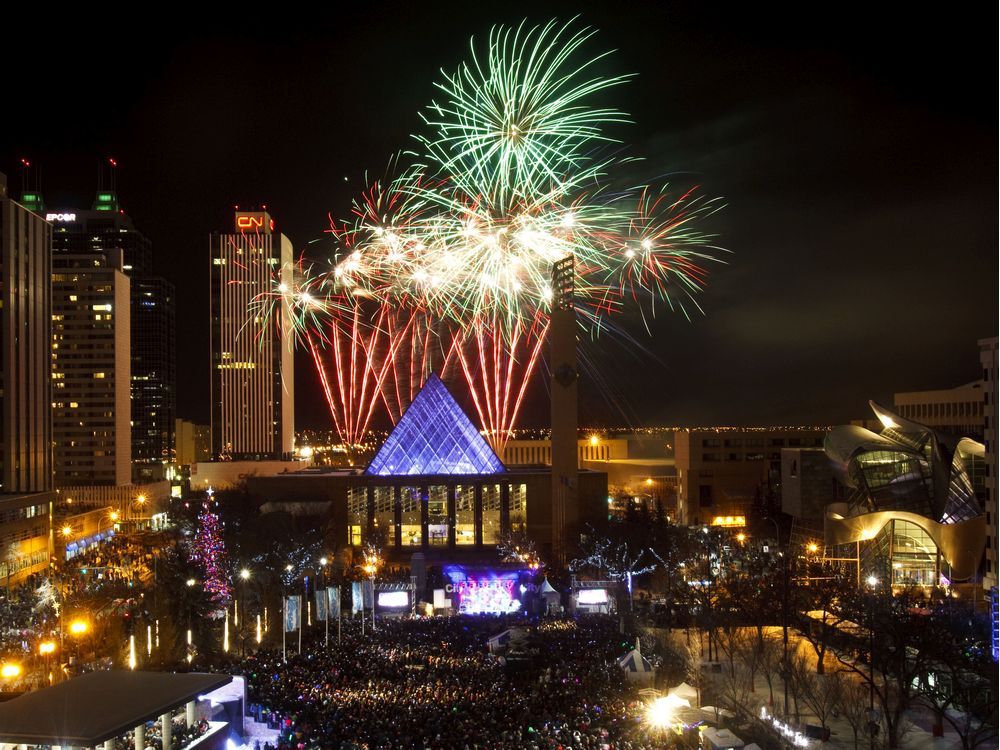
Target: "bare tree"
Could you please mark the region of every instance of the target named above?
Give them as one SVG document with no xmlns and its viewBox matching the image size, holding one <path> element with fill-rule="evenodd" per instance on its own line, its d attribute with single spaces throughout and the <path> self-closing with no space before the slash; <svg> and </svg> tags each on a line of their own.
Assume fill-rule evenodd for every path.
<svg viewBox="0 0 1000 750">
<path fill-rule="evenodd" d="M 988 745 L 995 746 L 998 736 L 998 708 L 996 698 L 998 687 L 998 670 L 983 649 L 969 649 L 964 646 L 970 643 L 985 643 L 989 637 L 985 618 L 977 618 L 969 607 L 952 603 L 936 613 L 936 636 L 926 645 L 931 654 L 931 670 L 921 678 L 917 701 L 933 711 L 937 730 L 942 730 L 946 721 L 959 737 L 963 747 L 967 750 Z"/>
<path fill-rule="evenodd" d="M 715 685 L 715 692 L 722 707 L 731 712 L 735 716 L 737 721 L 741 723 L 752 717 L 754 713 L 751 700 L 752 686 L 752 679 L 748 669 L 741 663 L 735 662 L 720 673 L 713 676 Z"/>
<path fill-rule="evenodd" d="M 820 674 L 824 673 L 826 659 L 841 625 L 847 620 L 841 603 L 847 593 L 841 576 L 832 575 L 828 578 L 812 582 L 810 586 L 796 588 L 797 610 L 807 613 L 802 631 L 804 637 L 812 647 L 817 660 L 816 671 Z"/>
<path fill-rule="evenodd" d="M 806 667 L 801 673 L 797 673 L 795 678 L 800 682 L 800 696 L 803 702 L 814 714 L 824 730 L 828 730 L 828 720 L 836 710 L 841 701 L 841 697 L 844 690 L 844 676 L 838 672 L 819 674 L 810 670 Z"/>
<path fill-rule="evenodd" d="M 656 569 L 656 563 L 644 563 L 648 549 L 629 544 L 628 540 L 623 539 L 615 541 L 596 533 L 593 529 L 589 527 L 582 556 L 571 561 L 569 565 L 570 570 L 574 572 L 587 569 L 597 569 L 599 577 L 605 570 L 610 579 L 624 582 L 628 593 L 630 609 L 632 604 L 633 578 Z"/>
<path fill-rule="evenodd" d="M 497 552 L 502 562 L 520 563 L 526 565 L 533 570 L 541 567 L 542 563 L 534 541 L 528 535 L 524 529 L 513 529 L 499 536 L 496 546 Z"/>
<path fill-rule="evenodd" d="M 700 643 L 688 640 L 685 646 L 684 657 L 686 678 L 688 682 L 697 692 L 698 708 L 702 705 L 703 701 L 702 696 L 702 691 L 705 685 L 705 679 L 706 675 L 702 669 L 701 648 Z"/>
<path fill-rule="evenodd" d="M 869 724 L 871 720 L 869 708 L 869 692 L 867 687 L 849 675 L 843 675 L 843 688 L 839 697 L 838 708 L 842 716 L 852 729 L 855 750 L 859 750 L 859 739 L 868 733 Z"/>
<path fill-rule="evenodd" d="M 774 689 L 776 678 L 781 675 L 784 659 L 783 646 L 780 640 L 773 635 L 765 632 L 762 641 L 757 645 L 758 657 L 758 670 L 768 686 L 769 694 L 769 706 L 774 707 Z"/>
<path fill-rule="evenodd" d="M 932 620 L 920 615 L 906 591 L 895 596 L 887 589 L 859 593 L 848 609 L 856 614 L 851 619 L 864 622 L 869 642 L 865 663 L 840 652 L 834 652 L 845 671 L 852 673 L 866 685 L 880 713 L 886 736 L 885 740 L 889 748 L 898 748 L 907 724 L 907 712 L 914 705 L 922 679 L 930 671 L 933 649 L 931 645 L 939 636 Z"/>
</svg>

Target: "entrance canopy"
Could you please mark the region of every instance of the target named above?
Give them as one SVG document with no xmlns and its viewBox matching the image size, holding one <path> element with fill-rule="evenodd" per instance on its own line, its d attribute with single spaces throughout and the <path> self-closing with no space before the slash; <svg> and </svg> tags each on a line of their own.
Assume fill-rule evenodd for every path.
<svg viewBox="0 0 1000 750">
<path fill-rule="evenodd" d="M 147 721 L 152 720 L 230 682 L 233 678 L 228 675 L 193 673 L 182 674 L 126 671 L 116 670 L 89 673 L 41 690 L 27 693 L 0 705 L 0 742 L 51 745 L 93 746 L 126 733 Z"/>
</svg>

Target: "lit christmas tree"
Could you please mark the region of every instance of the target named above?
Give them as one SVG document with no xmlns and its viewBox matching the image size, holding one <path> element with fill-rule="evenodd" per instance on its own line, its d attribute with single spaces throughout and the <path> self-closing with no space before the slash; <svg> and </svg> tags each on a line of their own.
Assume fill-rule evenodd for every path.
<svg viewBox="0 0 1000 750">
<path fill-rule="evenodd" d="M 231 598 L 231 587 L 224 563 L 225 551 L 221 533 L 222 523 L 218 515 L 213 509 L 215 503 L 213 490 L 208 488 L 198 519 L 198 528 L 192 546 L 192 559 L 201 565 L 204 572 L 204 587 L 214 601 L 219 604 L 225 604 Z"/>
</svg>

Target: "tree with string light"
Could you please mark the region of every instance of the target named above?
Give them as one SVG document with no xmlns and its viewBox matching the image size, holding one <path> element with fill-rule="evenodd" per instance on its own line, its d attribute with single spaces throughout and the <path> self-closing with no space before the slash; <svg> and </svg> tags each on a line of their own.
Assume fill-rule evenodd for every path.
<svg viewBox="0 0 1000 750">
<path fill-rule="evenodd" d="M 222 536 L 223 524 L 216 510 L 217 502 L 214 497 L 214 492 L 211 487 L 206 492 L 198 518 L 197 529 L 191 551 L 191 559 L 199 565 L 204 571 L 203 587 L 214 603 L 223 605 L 230 600 L 232 588 L 226 564 L 226 554 Z"/>
</svg>

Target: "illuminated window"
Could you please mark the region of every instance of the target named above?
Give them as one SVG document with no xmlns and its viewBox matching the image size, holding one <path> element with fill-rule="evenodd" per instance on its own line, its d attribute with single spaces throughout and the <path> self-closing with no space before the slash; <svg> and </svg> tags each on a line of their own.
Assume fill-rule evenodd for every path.
<svg viewBox="0 0 1000 750">
<path fill-rule="evenodd" d="M 474 486 L 460 485 L 455 488 L 455 515 L 456 545 L 474 545 L 475 539 Z"/>
<path fill-rule="evenodd" d="M 447 501 L 448 488 L 444 486 L 430 486 L 428 490 L 428 545 L 441 546 L 447 545 L 448 537 L 448 524 Z"/>
<path fill-rule="evenodd" d="M 501 533 L 500 522 L 501 498 L 500 484 L 489 484 L 482 487 L 482 541 L 484 545 L 495 545 Z"/>
<path fill-rule="evenodd" d="M 362 530 L 367 524 L 367 488 L 361 487 L 351 487 L 348 493 L 347 525 L 348 531 L 348 544 L 354 546 L 360 546 L 362 542 Z"/>
<path fill-rule="evenodd" d="M 374 518 L 375 530 L 381 538 L 381 543 L 389 545 L 393 544 L 395 537 L 395 519 L 393 491 L 393 487 L 374 487 Z"/>
<path fill-rule="evenodd" d="M 421 521 L 421 491 L 419 487 L 401 487 L 401 540 L 402 546 L 420 546 L 422 542 Z"/>
<path fill-rule="evenodd" d="M 509 489 L 508 506 L 508 511 L 510 527 L 511 531 L 523 531 L 526 527 L 526 484 L 512 484 Z"/>
</svg>

